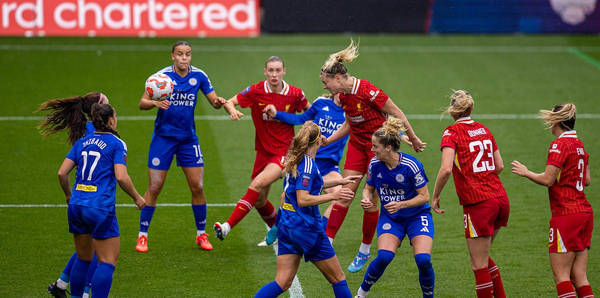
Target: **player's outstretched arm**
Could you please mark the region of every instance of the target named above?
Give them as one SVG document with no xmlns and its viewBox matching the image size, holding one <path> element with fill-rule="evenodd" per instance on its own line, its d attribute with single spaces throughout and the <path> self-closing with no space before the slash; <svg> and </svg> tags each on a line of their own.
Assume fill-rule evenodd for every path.
<svg viewBox="0 0 600 298">
<path fill-rule="evenodd" d="M 362 179 L 362 175 L 351 175 L 346 177 L 332 178 L 323 178 L 323 187 L 324 189 L 334 187 L 340 185 L 344 185 L 352 183 L 358 182 Z"/>
<path fill-rule="evenodd" d="M 365 183 L 362 194 L 362 199 L 360 203 L 362 208 L 366 210 L 373 208 L 377 204 L 376 199 L 376 197 L 372 194 L 374 194 L 375 188 L 369 184 Z"/>
<path fill-rule="evenodd" d="M 144 91 L 138 105 L 140 110 L 148 110 L 153 108 L 156 107 L 166 110 L 168 109 L 170 104 L 169 100 L 157 101 L 152 100 Z"/>
<path fill-rule="evenodd" d="M 227 101 L 225 98 L 217 96 L 216 92 L 214 91 L 211 92 L 205 95 L 205 96 L 208 101 L 213 107 L 213 108 L 218 109 L 222 107 Z"/>
<path fill-rule="evenodd" d="M 138 209 L 143 209 L 146 203 L 143 197 L 139 194 L 135 188 L 131 179 L 127 172 L 127 167 L 123 164 L 114 164 L 115 176 L 119 185 L 129 196 L 133 198 L 135 204 Z"/>
<path fill-rule="evenodd" d="M 441 193 L 447 182 L 452 172 L 455 150 L 450 147 L 444 147 L 442 150 L 442 158 L 440 168 L 437 175 L 434 188 L 434 192 L 432 198 L 432 209 L 437 213 L 443 214 L 445 210 L 440 208 L 440 197 Z"/>
<path fill-rule="evenodd" d="M 75 166 L 75 162 L 69 158 L 65 158 L 58 172 L 58 177 L 60 185 L 65 195 L 66 202 L 68 203 L 71 197 L 72 191 L 70 185 L 69 178 L 69 174 L 71 171 Z"/>
<path fill-rule="evenodd" d="M 238 121 L 240 118 L 244 116 L 244 114 L 239 111 L 234 107 L 238 105 L 239 105 L 238 99 L 236 94 L 235 96 L 228 100 L 223 106 L 224 110 L 230 115 L 230 119 L 234 121 Z"/>
<path fill-rule="evenodd" d="M 402 110 L 389 98 L 382 107 L 382 111 L 397 118 L 401 120 L 403 124 L 406 129 L 406 134 L 409 138 L 412 144 L 413 149 L 417 152 L 421 152 L 426 148 L 426 143 L 423 142 L 418 138 L 408 120 Z"/>
<path fill-rule="evenodd" d="M 312 195 L 306 190 L 296 190 L 297 200 L 299 206 L 302 207 L 312 206 L 331 201 L 335 200 L 350 201 L 354 196 L 354 192 L 347 188 L 340 188 L 339 190 L 331 193 L 316 196 Z"/>
<path fill-rule="evenodd" d="M 342 126 L 326 139 L 323 135 L 324 140 L 322 146 L 326 146 L 342 138 L 350 133 L 350 128 L 347 116 L 346 115 L 346 119 Z"/>
<path fill-rule="evenodd" d="M 550 187 L 556 182 L 558 175 L 560 171 L 560 168 L 553 165 L 546 165 L 545 171 L 541 173 L 535 173 L 529 170 L 526 166 L 515 160 L 511 164 L 513 167 L 511 171 L 515 174 L 527 178 L 535 183 L 545 186 Z"/>
</svg>

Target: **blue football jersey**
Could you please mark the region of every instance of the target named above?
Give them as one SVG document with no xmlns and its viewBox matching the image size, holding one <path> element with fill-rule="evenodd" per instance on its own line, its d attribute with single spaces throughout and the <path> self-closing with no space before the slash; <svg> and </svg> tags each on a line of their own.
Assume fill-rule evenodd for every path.
<svg viewBox="0 0 600 298">
<path fill-rule="evenodd" d="M 293 177 L 289 172 L 285 175 L 283 184 L 285 195 L 285 200 L 281 209 L 280 224 L 290 228 L 296 227 L 300 225 L 305 228 L 308 228 L 314 231 L 318 231 L 322 229 L 321 218 L 321 214 L 317 205 L 304 207 L 298 207 L 296 190 L 307 190 L 312 195 L 320 195 L 323 185 L 323 180 L 315 161 L 310 156 L 306 155 L 297 167 L 297 176 Z"/>
<path fill-rule="evenodd" d="M 126 164 L 126 158 L 127 150 L 126 145 L 122 140 L 110 133 L 96 132 L 85 136 L 76 142 L 66 157 L 75 162 L 77 168 L 75 182 L 72 192 L 72 196 L 70 200 L 70 204 L 79 205 L 104 209 L 113 209 L 115 204 L 116 180 L 114 169 L 114 164 Z"/>
<path fill-rule="evenodd" d="M 168 75 L 174 81 L 174 90 L 172 95 L 169 99 L 170 103 L 169 110 L 158 109 L 155 125 L 154 133 L 162 136 L 173 137 L 179 139 L 186 139 L 195 136 L 194 110 L 197 103 L 198 93 L 200 89 L 204 95 L 214 91 L 214 90 L 208 77 L 201 69 L 191 66 L 187 75 L 183 78 L 177 74 L 173 66 L 169 66 L 157 72 Z"/>
<path fill-rule="evenodd" d="M 398 166 L 390 170 L 385 163 L 379 160 L 375 156 L 370 163 L 366 183 L 371 186 L 375 187 L 379 196 L 381 204 L 381 212 L 384 212 L 393 219 L 403 219 L 411 217 L 421 212 L 426 209 L 430 209 L 429 203 L 419 206 L 399 210 L 393 214 L 389 214 L 383 206 L 391 202 L 402 201 L 409 200 L 417 196 L 417 189 L 424 187 L 428 181 L 422 164 L 414 157 L 405 153 L 399 152 L 400 162 Z"/>
<path fill-rule="evenodd" d="M 84 134 L 84 137 L 92 134 L 95 132 L 95 128 L 92 121 L 87 121 L 86 124 L 86 130 Z"/>
<path fill-rule="evenodd" d="M 282 112 L 278 112 L 275 118 L 283 122 L 294 125 L 300 125 L 307 121 L 311 120 L 320 127 L 322 135 L 326 137 L 331 136 L 334 132 L 340 128 L 345 121 L 345 114 L 343 108 L 335 104 L 333 99 L 325 97 L 318 97 L 312 104 L 308 110 L 301 114 L 294 114 Z M 319 159 L 326 158 L 331 159 L 338 163 L 341 159 L 343 154 L 344 148 L 349 137 L 348 135 L 327 146 L 319 148 L 315 158 Z"/>
</svg>

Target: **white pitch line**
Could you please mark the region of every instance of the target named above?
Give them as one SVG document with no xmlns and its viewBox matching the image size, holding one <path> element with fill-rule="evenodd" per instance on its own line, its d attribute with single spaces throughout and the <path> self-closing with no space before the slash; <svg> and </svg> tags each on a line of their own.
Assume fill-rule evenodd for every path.
<svg viewBox="0 0 600 298">
<path fill-rule="evenodd" d="M 538 119 L 539 114 L 476 114 L 473 119 L 490 119 L 494 120 L 507 119 Z M 0 116 L 0 121 L 39 121 L 44 118 L 40 116 Z M 193 118 L 200 121 L 221 121 L 230 120 L 229 116 L 225 115 L 198 115 Z M 146 116 L 118 116 L 118 121 L 148 121 L 155 120 L 155 116 L 148 115 Z M 407 119 L 433 119 L 435 120 L 440 119 L 440 114 L 408 114 Z M 600 113 L 583 113 L 581 114 L 577 114 L 577 119 L 600 119 Z M 239 120 L 251 120 L 251 117 L 244 117 Z M 443 118 L 450 118 L 446 114 Z"/>
<path fill-rule="evenodd" d="M 0 208 L 65 208 L 69 205 L 65 204 L 0 204 Z M 192 205 L 189 203 L 165 203 L 161 204 L 157 204 L 158 207 L 188 207 Z M 206 207 L 233 207 L 237 204 L 233 203 L 208 203 Z M 116 204 L 117 207 L 135 207 L 135 204 Z"/>
<path fill-rule="evenodd" d="M 600 46 L 586 46 L 576 47 L 560 45 L 536 46 L 517 46 L 505 45 L 473 46 L 467 45 L 463 46 L 431 45 L 413 45 L 415 46 L 378 45 L 374 46 L 364 45 L 360 47 L 361 52 L 386 53 L 500 53 L 568 53 L 573 49 L 585 52 L 600 52 Z M 0 46 L 0 51 L 67 51 L 76 52 L 87 51 L 100 52 L 104 51 L 129 52 L 166 52 L 170 51 L 170 46 L 164 45 L 149 44 L 145 45 L 121 44 L 93 44 L 83 45 L 79 44 L 69 45 L 49 45 L 33 44 L 29 45 L 19 44 L 4 44 Z M 194 51 L 201 52 L 299 52 L 319 53 L 322 52 L 329 53 L 339 49 L 340 45 L 217 45 L 213 46 L 209 45 L 197 45 L 192 44 Z"/>
</svg>

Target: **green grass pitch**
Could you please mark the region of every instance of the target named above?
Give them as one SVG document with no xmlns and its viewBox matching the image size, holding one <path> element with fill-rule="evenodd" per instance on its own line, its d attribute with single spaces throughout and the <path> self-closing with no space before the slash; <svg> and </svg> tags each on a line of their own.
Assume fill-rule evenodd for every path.
<svg viewBox="0 0 600 298">
<path fill-rule="evenodd" d="M 431 115 L 410 118 L 416 133 L 429 145 L 425 152 L 416 155 L 424 164 L 432 190 L 440 160 L 439 143 L 442 131 L 451 121 L 437 118 L 452 89 L 468 89 L 476 101 L 473 118 L 482 122 L 494 133 L 506 167 L 501 177 L 511 202 L 509 226 L 501 231 L 490 253 L 500 268 L 508 297 L 552 297 L 556 295 L 547 253 L 547 228 L 550 215 L 546 189 L 510 173 L 510 160 L 520 160 L 537 172 L 544 169 L 547 147 L 553 138 L 538 119 L 479 119 L 478 114 L 533 115 L 540 109 L 570 100 L 578 106 L 577 130 L 589 153 L 592 182 L 585 192 L 596 212 L 596 222 L 588 266 L 589 281 L 600 296 L 599 212 L 600 142 L 597 130 L 600 126 L 600 39 L 595 36 L 420 36 L 364 35 L 360 37 L 361 55 L 349 68 L 350 73 L 369 80 L 381 88 L 409 115 Z M 28 120 L 41 101 L 98 90 L 108 95 L 119 116 L 155 116 L 155 111 L 139 111 L 137 106 L 145 77 L 170 63 L 169 54 L 173 39 L 77 38 L 6 38 L 0 38 L 0 79 L 2 106 L 0 113 L 0 204 L 64 204 L 64 197 L 57 182 L 56 171 L 69 149 L 64 133 L 44 139 L 36 131 L 37 120 Z M 158 207 L 150 229 L 149 253 L 145 254 L 135 252 L 139 213 L 134 207 L 117 207 L 121 231 L 121 252 L 111 292 L 114 297 L 162 297 L 166 296 L 249 297 L 275 276 L 275 257 L 271 247 L 256 247 L 266 231 L 263 223 L 254 211 L 222 242 L 210 235 L 215 249 L 210 252 L 200 251 L 194 244 L 195 231 L 191 207 Z M 192 39 L 193 64 L 208 73 L 219 96 L 229 98 L 247 86 L 263 79 L 263 62 L 271 55 L 281 56 L 287 63 L 286 81 L 303 89 L 310 100 L 323 93 L 318 75 L 320 67 L 330 53 L 347 46 L 350 35 L 268 35 L 252 39 Z M 74 249 L 71 236 L 68 232 L 66 208 L 0 208 L 0 297 L 43 297 L 48 284 L 56 280 Z M 196 127 L 205 158 L 205 189 L 209 203 L 236 203 L 246 190 L 254 157 L 254 131 L 251 121 L 197 120 Z M 443 215 L 433 214 L 436 230 L 432 260 L 436 274 L 436 295 L 440 297 L 475 297 L 474 280 L 463 235 L 461 209 L 451 182 L 443 192 L 442 203 L 447 212 Z M 393 262 L 368 297 L 419 297 L 418 274 L 408 242 L 404 241 Z M 122 120 L 117 126 L 129 149 L 129 172 L 139 192 L 143 193 L 147 186 L 147 153 L 153 126 L 153 120 Z M 355 201 L 333 245 L 344 269 L 351 262 L 360 244 L 362 211 Z M 330 286 L 313 265 L 302 263 L 298 276 L 305 297 L 329 297 L 333 295 Z M 158 203 L 190 203 L 190 195 L 182 171 L 173 165 Z M 207 225 L 226 219 L 233 207 L 209 207 Z M 224 111 L 212 109 L 201 96 L 195 115 L 224 115 Z M 346 273 L 351 292 L 355 293 L 363 278 L 364 270 L 357 274 Z M 277 204 L 282 185 L 280 180 L 271 187 L 270 200 Z M 131 203 L 131 199 L 118 189 L 117 203 Z"/>
</svg>

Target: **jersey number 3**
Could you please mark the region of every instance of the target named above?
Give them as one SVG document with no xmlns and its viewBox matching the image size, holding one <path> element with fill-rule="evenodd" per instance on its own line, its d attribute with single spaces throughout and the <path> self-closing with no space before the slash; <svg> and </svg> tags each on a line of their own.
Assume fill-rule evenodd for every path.
<svg viewBox="0 0 600 298">
<path fill-rule="evenodd" d="M 472 165 L 474 174 L 475 173 L 487 171 L 491 171 L 495 170 L 495 165 L 493 155 L 493 146 L 491 140 L 487 139 L 482 141 L 473 141 L 469 143 L 470 152 L 478 152 L 476 157 Z M 487 156 L 483 157 L 485 153 Z M 485 158 L 487 160 L 481 160 Z"/>
</svg>

